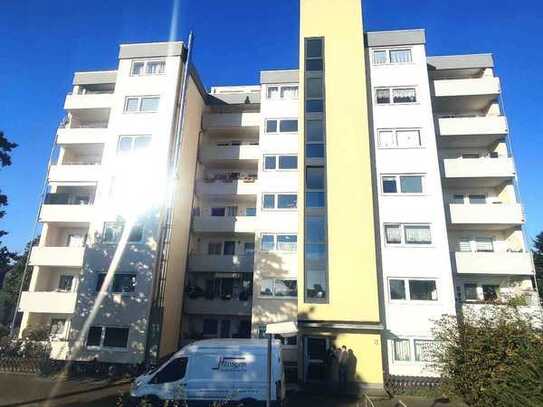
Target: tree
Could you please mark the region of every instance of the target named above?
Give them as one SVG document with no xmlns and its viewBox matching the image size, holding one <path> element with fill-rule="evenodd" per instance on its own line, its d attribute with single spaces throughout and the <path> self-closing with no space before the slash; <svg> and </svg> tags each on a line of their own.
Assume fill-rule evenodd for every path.
<svg viewBox="0 0 543 407">
<path fill-rule="evenodd" d="M 538 286 L 539 294 L 540 299 L 543 298 L 543 231 L 536 236 L 534 240 L 534 247 L 532 251 L 535 265 L 536 273 L 536 278 Z"/>
<path fill-rule="evenodd" d="M 498 407 L 515 406 L 534 407 L 543 405 L 543 339 L 540 319 L 532 319 L 521 313 L 516 307 L 507 305 L 491 305 L 485 311 L 465 314 L 459 319 L 453 316 L 444 317 L 435 324 L 434 336 L 437 341 L 433 351 L 435 367 L 441 373 L 443 390 L 448 396 L 461 397 L 469 406 L 482 407 Z"/>
</svg>

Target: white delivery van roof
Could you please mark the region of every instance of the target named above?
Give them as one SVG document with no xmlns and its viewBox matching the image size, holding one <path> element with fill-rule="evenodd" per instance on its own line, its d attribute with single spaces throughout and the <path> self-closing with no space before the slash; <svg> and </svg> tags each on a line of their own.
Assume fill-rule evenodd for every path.
<svg viewBox="0 0 543 407">
<path fill-rule="evenodd" d="M 219 350 L 236 351 L 248 351 L 248 350 L 260 352 L 267 352 L 267 339 L 208 339 L 206 340 L 202 340 L 196 341 L 182 348 L 180 351 L 176 352 L 175 356 L 188 356 L 197 353 L 214 353 Z M 279 340 L 272 340 L 272 348 L 279 348 L 280 344 Z"/>
</svg>

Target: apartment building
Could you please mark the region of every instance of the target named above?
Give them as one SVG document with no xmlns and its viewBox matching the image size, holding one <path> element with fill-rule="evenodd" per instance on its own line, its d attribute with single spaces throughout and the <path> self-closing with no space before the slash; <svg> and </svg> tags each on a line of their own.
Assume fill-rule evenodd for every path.
<svg viewBox="0 0 543 407">
<path fill-rule="evenodd" d="M 259 84 L 204 88 L 190 59 L 191 46 L 178 42 L 121 45 L 116 71 L 77 72 L 65 103 L 66 118 L 57 130 L 56 154 L 48 172 L 47 192 L 40 210 L 41 239 L 31 253 L 32 276 L 29 290 L 21 294 L 19 309 L 22 315 L 20 330 L 48 327 L 52 341 L 51 358 L 126 363 L 150 362 L 198 339 L 263 337 L 268 323 L 296 322 L 299 335 L 279 338 L 290 379 L 319 387 L 345 379 L 354 388 L 381 389 L 385 375 L 430 376 L 438 374 L 428 368 L 434 319 L 481 310 L 515 298 L 526 313 L 542 313 L 533 282 L 534 266 L 522 232 L 524 218 L 516 187 L 516 176 L 501 99 L 501 91 L 491 54 L 427 57 L 424 29 L 364 33 L 360 1 L 300 0 L 300 69 L 261 71 Z M 334 370 L 334 358 L 343 365 Z"/>
</svg>

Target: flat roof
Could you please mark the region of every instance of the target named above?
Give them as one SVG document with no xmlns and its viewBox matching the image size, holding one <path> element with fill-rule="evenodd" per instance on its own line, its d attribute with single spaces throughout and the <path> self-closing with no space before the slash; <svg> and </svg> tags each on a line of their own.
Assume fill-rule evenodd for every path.
<svg viewBox="0 0 543 407">
<path fill-rule="evenodd" d="M 173 56 L 179 56 L 183 54 L 184 50 L 183 42 L 179 41 L 171 41 L 166 42 L 137 43 L 129 44 L 120 44 L 119 59 L 146 58 Z"/>
<path fill-rule="evenodd" d="M 299 83 L 299 69 L 290 69 L 288 70 L 265 70 L 260 72 L 260 84 L 275 83 Z"/>
<path fill-rule="evenodd" d="M 480 54 L 453 55 L 439 56 L 431 56 L 427 57 L 427 63 L 432 67 L 437 70 L 467 69 L 473 69 L 490 68 L 494 67 L 493 55 L 490 53 L 484 53 Z"/>
<path fill-rule="evenodd" d="M 365 42 L 367 47 L 391 46 L 402 45 L 408 45 L 425 44 L 425 29 L 409 29 L 407 30 L 375 31 L 365 33 Z"/>
</svg>

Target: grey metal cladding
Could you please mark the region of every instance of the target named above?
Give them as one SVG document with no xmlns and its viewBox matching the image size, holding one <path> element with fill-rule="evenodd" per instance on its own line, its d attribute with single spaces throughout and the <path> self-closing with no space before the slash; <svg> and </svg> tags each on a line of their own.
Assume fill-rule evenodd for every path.
<svg viewBox="0 0 543 407">
<path fill-rule="evenodd" d="M 120 46 L 119 59 L 148 58 L 171 56 L 179 56 L 183 54 L 183 43 L 179 41 L 175 42 L 162 42 L 150 43 L 128 44 L 121 44 Z"/>
<path fill-rule="evenodd" d="M 299 72 L 296 68 L 295 70 L 284 70 L 262 71 L 260 73 L 260 84 L 275 83 L 299 83 Z"/>
<path fill-rule="evenodd" d="M 488 53 L 482 54 L 457 55 L 441 56 L 435 56 L 427 57 L 427 64 L 437 70 L 462 69 L 471 69 L 490 68 L 494 67 L 494 62 L 492 54 Z"/>
<path fill-rule="evenodd" d="M 414 29 L 412 30 L 398 30 L 390 31 L 368 32 L 365 34 L 366 44 L 367 47 L 390 46 L 425 44 L 425 29 Z"/>
<path fill-rule="evenodd" d="M 208 103 L 212 105 L 216 105 L 247 104 L 260 104 L 260 92 L 255 92 L 253 93 L 217 93 L 208 95 Z"/>
<path fill-rule="evenodd" d="M 93 71 L 91 72 L 78 72 L 74 73 L 73 85 L 78 85 L 101 84 L 108 84 L 116 82 L 117 71 Z"/>
</svg>

